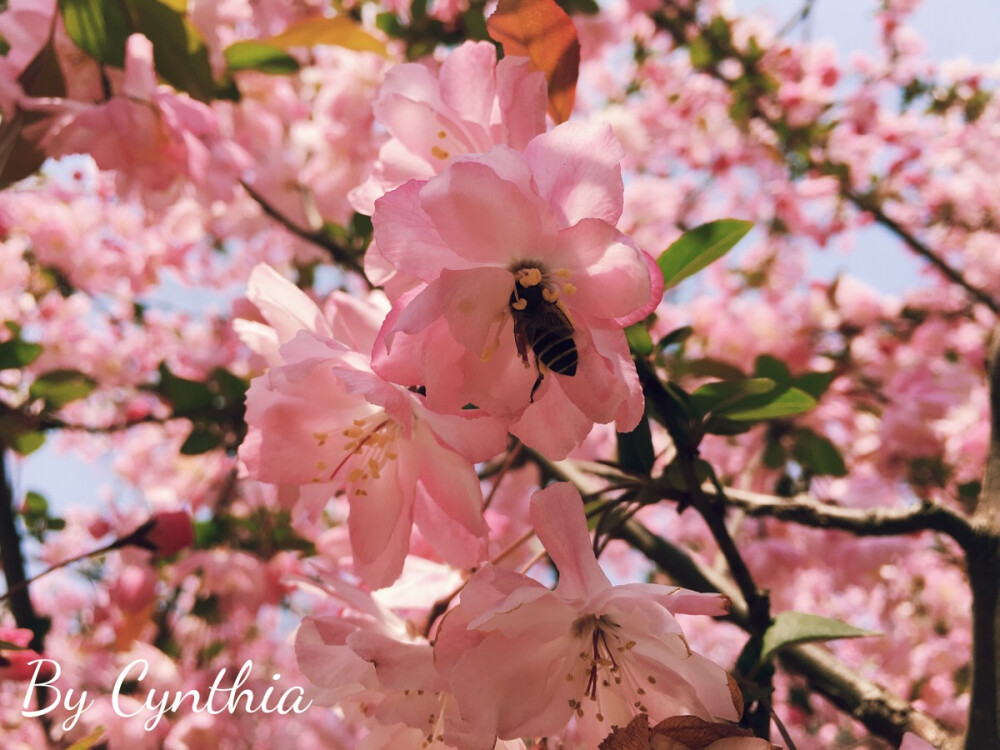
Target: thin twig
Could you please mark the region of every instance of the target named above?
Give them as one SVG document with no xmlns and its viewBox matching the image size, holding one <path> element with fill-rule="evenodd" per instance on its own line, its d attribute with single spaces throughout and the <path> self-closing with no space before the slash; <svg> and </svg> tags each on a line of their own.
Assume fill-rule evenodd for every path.
<svg viewBox="0 0 1000 750">
<path fill-rule="evenodd" d="M 283 214 L 248 183 L 241 181 L 241 185 L 255 202 L 260 206 L 264 213 L 277 222 L 294 235 L 306 241 L 316 245 L 328 252 L 334 262 L 360 275 L 370 290 L 375 286 L 366 276 L 363 268 L 353 253 L 347 248 L 333 240 L 329 235 L 321 231 L 308 229 L 300 226 Z"/>
<path fill-rule="evenodd" d="M 726 503 L 756 517 L 766 516 L 815 528 L 843 530 L 858 536 L 890 536 L 935 531 L 945 533 L 965 548 L 974 541 L 975 531 L 967 518 L 959 512 L 937 503 L 924 503 L 908 508 L 881 507 L 865 509 L 845 508 L 822 502 L 808 496 L 785 498 L 730 488 L 726 488 Z"/>
</svg>

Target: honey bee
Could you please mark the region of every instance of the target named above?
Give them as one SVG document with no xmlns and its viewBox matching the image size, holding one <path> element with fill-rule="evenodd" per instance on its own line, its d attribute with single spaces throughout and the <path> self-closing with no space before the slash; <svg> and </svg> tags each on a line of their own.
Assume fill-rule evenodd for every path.
<svg viewBox="0 0 1000 750">
<path fill-rule="evenodd" d="M 546 294 L 547 288 L 533 279 L 518 277 L 509 301 L 513 322 L 513 329 L 516 347 L 523 362 L 528 365 L 528 349 L 532 351 L 538 376 L 530 392 L 529 401 L 533 403 L 534 396 L 547 371 L 570 377 L 575 375 L 579 361 L 573 326 L 565 311 L 552 294 Z"/>
</svg>

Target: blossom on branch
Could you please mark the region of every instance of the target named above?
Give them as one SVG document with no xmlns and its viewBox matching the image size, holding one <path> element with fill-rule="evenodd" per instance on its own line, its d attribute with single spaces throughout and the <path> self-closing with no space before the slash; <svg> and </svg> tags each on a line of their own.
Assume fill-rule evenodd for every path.
<svg viewBox="0 0 1000 750">
<path fill-rule="evenodd" d="M 485 555 L 487 530 L 482 514 L 482 493 L 472 462 L 487 459 L 503 448 L 504 434 L 500 425 L 481 412 L 439 413 L 428 409 L 421 394 L 385 380 L 371 370 L 368 354 L 332 337 L 338 328 L 337 309 L 351 310 L 356 303 L 335 294 L 333 322 L 327 321 L 302 291 L 267 267 L 259 266 L 250 279 L 250 297 L 269 301 L 264 311 L 275 324 L 280 361 L 252 382 L 247 398 L 248 435 L 239 452 L 251 476 L 266 482 L 290 485 L 326 485 L 331 498 L 344 493 L 350 505 L 349 532 L 356 572 L 373 588 L 387 586 L 398 577 L 409 548 L 413 522 L 446 562 L 465 569 L 479 563 Z M 288 320 L 301 320 L 303 329 L 289 339 Z M 361 327 L 365 319 L 358 315 L 352 322 Z"/>
<path fill-rule="evenodd" d="M 429 404 L 452 409 L 472 404 L 505 421 L 512 433 L 552 458 L 562 458 L 585 437 L 595 423 L 615 422 L 618 431 L 632 431 L 642 414 L 643 399 L 622 328 L 643 319 L 659 302 L 662 279 L 651 258 L 614 227 L 622 209 L 621 148 L 608 127 L 567 123 L 530 141 L 523 154 L 499 145 L 485 154 L 458 158 L 440 174 L 424 182 L 411 181 L 378 200 L 373 218 L 375 239 L 383 256 L 399 271 L 420 281 L 421 285 L 399 296 L 380 336 L 386 351 L 376 350 L 376 370 L 396 382 L 426 386 Z M 414 355 L 433 350 L 434 357 Z"/>
<path fill-rule="evenodd" d="M 569 484 L 557 483 L 533 495 L 530 512 L 538 536 L 559 572 L 559 583 L 553 591 L 529 577 L 488 565 L 479 570 L 462 592 L 460 603 L 444 618 L 435 643 L 437 662 L 451 684 L 463 719 L 502 738 L 560 734 L 575 716 L 575 733 L 587 747 L 595 747 L 616 726 L 624 726 L 642 712 L 655 721 L 681 714 L 712 720 L 738 720 L 742 698 L 725 669 L 691 651 L 674 614 L 723 615 L 729 609 L 726 597 L 653 584 L 612 585 L 594 557 L 578 491 Z"/>
</svg>

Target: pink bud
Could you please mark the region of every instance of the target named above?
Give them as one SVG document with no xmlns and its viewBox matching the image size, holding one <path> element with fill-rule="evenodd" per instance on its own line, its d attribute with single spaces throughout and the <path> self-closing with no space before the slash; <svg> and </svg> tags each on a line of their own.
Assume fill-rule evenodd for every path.
<svg viewBox="0 0 1000 750">
<path fill-rule="evenodd" d="M 190 546 L 194 540 L 194 532 L 192 518 L 187 511 L 156 512 L 141 526 L 129 535 L 118 540 L 115 546 L 136 545 L 162 556 L 170 556 Z"/>
</svg>

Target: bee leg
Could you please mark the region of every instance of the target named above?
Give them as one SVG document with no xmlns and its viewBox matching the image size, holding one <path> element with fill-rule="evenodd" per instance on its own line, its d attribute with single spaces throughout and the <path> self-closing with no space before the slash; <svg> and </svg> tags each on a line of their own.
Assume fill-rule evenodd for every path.
<svg viewBox="0 0 1000 750">
<path fill-rule="evenodd" d="M 544 372 L 539 371 L 529 396 L 529 403 L 533 403 L 535 393 L 540 386 L 544 377 Z"/>
</svg>

